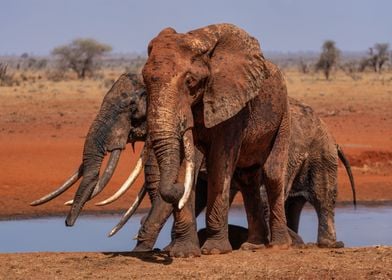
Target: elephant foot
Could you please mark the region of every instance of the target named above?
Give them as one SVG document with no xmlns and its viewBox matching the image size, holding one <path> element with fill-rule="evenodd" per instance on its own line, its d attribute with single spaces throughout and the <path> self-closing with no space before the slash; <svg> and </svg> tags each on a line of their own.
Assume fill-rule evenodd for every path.
<svg viewBox="0 0 392 280">
<path fill-rule="evenodd" d="M 268 248 L 275 249 L 288 249 L 291 247 L 292 243 L 292 239 L 288 232 L 287 228 L 285 227 L 283 228 L 285 229 L 272 231 L 272 236 L 271 241 L 268 245 Z"/>
<path fill-rule="evenodd" d="M 134 249 L 133 248 L 132 252 L 148 252 L 153 250 L 153 246 L 150 244 L 146 242 L 138 242 Z"/>
<path fill-rule="evenodd" d="M 256 250 L 264 249 L 267 247 L 263 244 L 255 244 L 250 242 L 246 242 L 241 245 L 241 250 L 255 251 Z"/>
<path fill-rule="evenodd" d="M 344 243 L 341 241 L 335 241 L 323 240 L 318 242 L 317 245 L 320 248 L 344 248 Z"/>
<path fill-rule="evenodd" d="M 232 251 L 232 247 L 228 239 L 226 238 L 224 239 L 207 239 L 203 246 L 201 250 L 202 254 L 206 255 L 223 254 L 228 253 Z"/>
<path fill-rule="evenodd" d="M 171 241 L 170 243 L 163 248 L 163 251 L 170 252 L 172 248 L 174 245 L 175 241 Z"/>
<path fill-rule="evenodd" d="M 191 242 L 183 242 L 175 241 L 173 244 L 173 242 L 168 245 L 165 249 L 169 247 L 169 255 L 172 257 L 180 258 L 197 257 L 201 256 L 201 253 L 200 248 L 197 243 Z"/>
<path fill-rule="evenodd" d="M 248 229 L 237 225 L 228 224 L 228 229 L 229 241 L 232 247 L 232 250 L 236 250 L 240 249 L 243 243 L 247 241 L 248 241 Z M 202 247 L 206 240 L 208 235 L 207 230 L 206 228 L 203 228 L 198 231 L 198 236 L 200 247 Z M 252 242 L 255 243 L 257 242 Z"/>
<path fill-rule="evenodd" d="M 288 231 L 292 242 L 292 246 L 296 247 L 300 247 L 300 248 L 304 246 L 305 244 L 302 238 L 295 232 L 289 228 L 288 227 Z"/>
</svg>

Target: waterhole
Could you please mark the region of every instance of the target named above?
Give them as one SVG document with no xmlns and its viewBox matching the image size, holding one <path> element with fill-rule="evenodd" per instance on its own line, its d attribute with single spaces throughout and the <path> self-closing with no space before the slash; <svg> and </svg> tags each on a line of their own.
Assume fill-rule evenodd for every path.
<svg viewBox="0 0 392 280">
<path fill-rule="evenodd" d="M 28 252 L 57 251 L 72 252 L 85 251 L 100 252 L 129 251 L 135 246 L 136 242 L 133 238 L 137 233 L 140 226 L 140 219 L 145 214 L 137 214 L 115 235 L 111 239 L 107 237 L 108 232 L 116 225 L 120 218 L 120 215 L 104 215 L 100 216 L 82 215 L 77 221 L 74 227 L 65 227 L 64 221 L 65 217 L 54 217 L 7 221 L 0 221 L 0 252 Z M 392 206 L 382 206 L 376 207 L 360 206 L 355 210 L 351 206 L 337 208 L 335 215 L 337 238 L 345 243 L 346 247 L 385 245 L 392 245 Z M 315 242 L 317 234 L 317 217 L 313 208 L 306 207 L 302 213 L 299 233 L 306 242 Z M 244 209 L 239 207 L 230 209 L 229 224 L 247 226 Z M 159 236 L 155 248 L 162 248 L 170 242 L 170 231 L 173 219 L 169 219 Z M 198 229 L 203 228 L 205 224 L 203 212 L 198 218 Z"/>
</svg>

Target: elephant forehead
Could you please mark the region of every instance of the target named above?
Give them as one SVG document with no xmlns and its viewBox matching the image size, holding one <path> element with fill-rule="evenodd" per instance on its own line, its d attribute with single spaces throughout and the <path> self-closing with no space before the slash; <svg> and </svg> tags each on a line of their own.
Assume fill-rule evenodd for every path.
<svg viewBox="0 0 392 280">
<path fill-rule="evenodd" d="M 159 35 L 152 40 L 149 45 L 150 51 L 152 53 L 157 50 L 161 51 L 164 50 L 174 50 L 174 51 L 178 49 L 179 43 L 183 38 L 183 35 L 177 34 L 162 34 L 164 35 Z"/>
<path fill-rule="evenodd" d="M 104 98 L 104 103 L 109 101 L 109 100 L 114 98 L 121 97 L 123 93 L 125 93 L 129 94 L 135 90 L 136 88 L 132 81 L 128 78 L 126 76 L 122 75 L 113 85 L 112 87 L 107 93 Z"/>
<path fill-rule="evenodd" d="M 156 85 L 162 86 L 165 84 L 171 83 L 173 79 L 178 79 L 180 75 L 186 72 L 190 68 L 191 62 L 190 57 L 187 57 L 177 51 L 175 52 L 169 49 L 161 49 L 163 50 L 158 50 L 150 55 L 143 69 L 143 74 L 144 80 L 147 86 Z"/>
</svg>

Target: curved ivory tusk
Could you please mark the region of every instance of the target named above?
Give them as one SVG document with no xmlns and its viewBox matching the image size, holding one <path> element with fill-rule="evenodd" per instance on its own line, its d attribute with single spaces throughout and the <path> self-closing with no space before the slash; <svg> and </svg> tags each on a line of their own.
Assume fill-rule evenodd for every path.
<svg viewBox="0 0 392 280">
<path fill-rule="evenodd" d="M 116 193 L 107 199 L 103 201 L 97 203 L 94 205 L 101 206 L 106 205 L 111 203 L 118 199 L 119 198 L 130 188 L 137 178 L 140 173 L 141 173 L 143 166 L 143 150 L 142 153 L 139 159 L 136 164 L 135 168 L 134 169 L 131 173 L 128 178 Z"/>
<path fill-rule="evenodd" d="M 109 160 L 107 165 L 104 171 L 102 176 L 98 181 L 90 198 L 91 199 L 93 198 L 101 192 L 110 180 L 113 175 L 120 158 L 121 151 L 122 150 L 118 149 L 111 152 Z"/>
<path fill-rule="evenodd" d="M 180 209 L 182 209 L 188 200 L 191 193 L 194 181 L 195 159 L 195 153 L 193 139 L 192 130 L 187 130 L 184 134 L 183 139 L 185 159 L 185 166 L 186 170 L 184 182 L 184 193 L 182 197 L 179 202 L 178 207 Z"/>
<path fill-rule="evenodd" d="M 30 203 L 31 206 L 35 206 L 43 204 L 55 198 L 60 195 L 68 189 L 81 178 L 83 171 L 83 164 L 81 164 L 76 172 L 68 178 L 66 182 L 63 183 L 59 188 L 52 192 L 46 195 L 41 198 Z"/>
<path fill-rule="evenodd" d="M 110 180 L 114 172 L 119 160 L 121 152 L 121 150 L 114 150 L 110 155 L 110 157 L 108 163 L 102 176 L 98 181 L 90 198 L 89 199 L 93 198 L 100 193 Z M 69 206 L 73 205 L 73 200 L 69 200 L 64 203 L 64 205 Z"/>
<path fill-rule="evenodd" d="M 146 193 L 146 187 L 144 183 L 136 198 L 134 202 L 131 206 L 126 212 L 123 216 L 120 221 L 111 231 L 108 236 L 110 237 L 117 233 L 125 224 L 132 216 L 135 212 L 139 206 L 143 199 Z"/>
<path fill-rule="evenodd" d="M 73 203 L 73 199 L 71 200 L 69 200 L 64 203 L 65 206 L 71 206 Z"/>
</svg>

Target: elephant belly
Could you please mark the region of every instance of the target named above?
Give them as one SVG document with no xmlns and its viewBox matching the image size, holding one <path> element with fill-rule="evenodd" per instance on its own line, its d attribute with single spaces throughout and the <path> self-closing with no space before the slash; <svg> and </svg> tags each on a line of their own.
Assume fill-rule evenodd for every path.
<svg viewBox="0 0 392 280">
<path fill-rule="evenodd" d="M 273 144 L 274 133 L 269 133 L 264 137 L 260 139 L 256 139 L 257 141 L 244 141 L 242 144 L 237 164 L 237 168 L 246 168 L 251 166 L 258 165 L 262 166 L 268 157 Z"/>
</svg>

